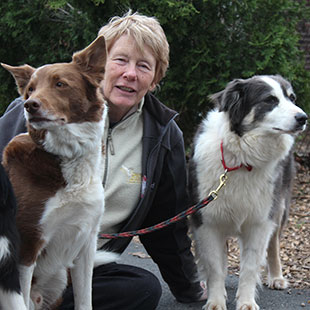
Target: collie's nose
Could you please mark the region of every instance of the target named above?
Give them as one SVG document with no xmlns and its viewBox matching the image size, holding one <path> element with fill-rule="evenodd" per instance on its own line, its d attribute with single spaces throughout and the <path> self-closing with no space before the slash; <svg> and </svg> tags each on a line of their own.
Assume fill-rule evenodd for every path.
<svg viewBox="0 0 310 310">
<path fill-rule="evenodd" d="M 35 99 L 29 99 L 25 101 L 24 106 L 24 107 L 28 113 L 33 114 L 34 114 L 39 110 L 41 106 L 41 102 L 39 100 Z"/>
<path fill-rule="evenodd" d="M 304 113 L 297 113 L 295 116 L 295 118 L 298 124 L 301 125 L 305 125 L 308 118 L 308 116 Z"/>
</svg>

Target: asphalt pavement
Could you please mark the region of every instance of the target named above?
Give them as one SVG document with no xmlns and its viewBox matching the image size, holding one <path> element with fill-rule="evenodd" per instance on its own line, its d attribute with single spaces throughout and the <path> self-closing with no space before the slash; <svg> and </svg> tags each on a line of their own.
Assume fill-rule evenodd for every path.
<svg viewBox="0 0 310 310">
<path fill-rule="evenodd" d="M 121 256 L 120 263 L 132 265 L 147 269 L 156 275 L 159 279 L 162 285 L 163 292 L 157 310 L 181 310 L 190 309 L 195 310 L 201 309 L 205 302 L 201 302 L 188 304 L 182 304 L 177 302 L 171 293 L 167 285 L 163 280 L 157 267 L 157 266 L 147 254 L 142 244 L 138 242 L 132 241 L 127 249 Z M 310 309 L 310 289 L 295 289 L 289 288 L 285 290 L 274 290 L 268 289 L 265 285 L 260 289 L 258 289 L 259 295 L 257 302 L 260 307 L 260 310 L 279 310 L 283 309 L 288 310 L 297 310 Z M 238 277 L 233 275 L 227 275 L 226 286 L 228 295 L 227 302 L 227 310 L 235 310 L 236 305 L 235 298 L 238 282 Z"/>
</svg>

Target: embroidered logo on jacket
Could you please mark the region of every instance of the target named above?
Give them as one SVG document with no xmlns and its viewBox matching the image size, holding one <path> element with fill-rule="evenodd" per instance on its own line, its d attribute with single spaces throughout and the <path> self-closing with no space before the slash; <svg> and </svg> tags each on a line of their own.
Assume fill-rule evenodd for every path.
<svg viewBox="0 0 310 310">
<path fill-rule="evenodd" d="M 123 171 L 128 177 L 128 183 L 131 184 L 141 184 L 141 173 L 138 173 L 134 172 L 132 168 L 128 168 L 123 165 L 122 164 L 121 171 Z"/>
</svg>

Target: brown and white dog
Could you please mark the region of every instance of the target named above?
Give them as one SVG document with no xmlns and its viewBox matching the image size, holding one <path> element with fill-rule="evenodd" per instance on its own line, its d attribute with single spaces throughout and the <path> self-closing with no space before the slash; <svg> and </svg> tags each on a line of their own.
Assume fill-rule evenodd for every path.
<svg viewBox="0 0 310 310">
<path fill-rule="evenodd" d="M 60 297 L 67 284 L 67 269 L 70 269 L 75 301 L 75 310 L 92 309 L 91 290 L 92 275 L 99 225 L 104 209 L 104 192 L 102 184 L 102 140 L 107 110 L 99 86 L 104 76 L 106 54 L 105 39 L 99 36 L 93 43 L 83 50 L 74 54 L 70 63 L 60 63 L 45 65 L 36 69 L 27 65 L 15 67 L 2 64 L 15 78 L 19 92 L 24 97 L 25 116 L 28 126 L 28 133 L 16 136 L 4 150 L 3 162 L 14 189 L 18 203 L 17 225 L 21 236 L 20 266 L 22 291 L 27 309 L 51 309 Z"/>
<path fill-rule="evenodd" d="M 216 108 L 208 113 L 201 125 L 194 142 L 194 152 L 190 162 L 190 185 L 193 198 L 196 202 L 205 199 L 211 191 L 216 189 L 220 182 L 220 176 L 226 171 L 228 178 L 224 187 L 220 191 L 216 200 L 193 216 L 191 223 L 203 277 L 207 280 L 208 300 L 203 309 L 210 310 L 226 310 L 226 298 L 225 281 L 227 265 L 226 240 L 230 236 L 237 236 L 240 243 L 240 275 L 237 296 L 237 310 L 259 310 L 255 300 L 256 285 L 260 278 L 260 269 L 264 262 L 267 250 L 269 278 L 269 286 L 278 289 L 286 288 L 287 283 L 282 274 L 279 253 L 279 237 L 289 210 L 291 186 L 294 169 L 292 150 L 295 135 L 305 129 L 307 116 L 295 103 L 295 96 L 291 84 L 280 76 L 256 76 L 246 80 L 235 80 L 229 83 L 225 89 L 211 97 L 216 104 Z"/>
</svg>

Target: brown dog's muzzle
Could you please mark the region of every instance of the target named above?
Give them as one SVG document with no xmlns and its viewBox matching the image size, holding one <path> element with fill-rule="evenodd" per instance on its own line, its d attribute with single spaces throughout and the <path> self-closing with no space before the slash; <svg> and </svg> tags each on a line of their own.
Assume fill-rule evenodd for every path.
<svg viewBox="0 0 310 310">
<path fill-rule="evenodd" d="M 40 101 L 36 99 L 29 99 L 25 101 L 24 106 L 24 107 L 28 113 L 32 114 L 32 115 L 36 113 L 40 108 L 42 104 L 41 101 Z"/>
</svg>

